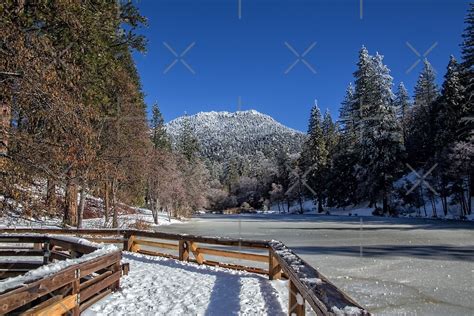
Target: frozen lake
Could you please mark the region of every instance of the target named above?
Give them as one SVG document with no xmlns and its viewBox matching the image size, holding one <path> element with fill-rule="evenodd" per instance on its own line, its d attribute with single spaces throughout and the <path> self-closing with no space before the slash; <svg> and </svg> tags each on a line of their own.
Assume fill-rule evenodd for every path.
<svg viewBox="0 0 474 316">
<path fill-rule="evenodd" d="M 262 239 L 277 239 L 282 241 L 293 249 L 301 256 L 373 313 L 385 315 L 472 315 L 474 310 L 474 222 L 458 222 L 417 219 L 388 219 L 369 217 L 358 218 L 354 217 L 305 215 L 205 215 L 193 219 L 188 223 L 158 227 L 158 230 L 166 232 Z"/>
</svg>

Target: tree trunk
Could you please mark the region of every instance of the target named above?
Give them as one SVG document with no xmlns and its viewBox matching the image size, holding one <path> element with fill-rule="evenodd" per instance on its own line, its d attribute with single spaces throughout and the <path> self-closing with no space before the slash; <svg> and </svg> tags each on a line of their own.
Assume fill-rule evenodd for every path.
<svg viewBox="0 0 474 316">
<path fill-rule="evenodd" d="M 422 203 L 422 204 L 424 211 L 425 217 L 427 217 L 427 212 L 425 202 L 423 195 L 423 191 L 421 185 L 419 187 L 420 196 Z"/>
<path fill-rule="evenodd" d="M 46 205 L 48 209 L 48 213 L 50 214 L 54 214 L 55 213 L 56 205 L 56 184 L 54 180 L 48 178 L 47 183 L 46 201 Z"/>
<path fill-rule="evenodd" d="M 70 180 L 68 180 L 66 186 L 65 198 L 64 213 L 64 224 L 74 226 L 78 225 L 77 224 L 77 185 Z"/>
<path fill-rule="evenodd" d="M 432 207 L 432 209 L 433 217 L 437 217 L 437 212 L 435 198 L 434 196 L 431 196 L 430 199 Z"/>
<path fill-rule="evenodd" d="M 322 213 L 324 212 L 323 203 L 323 198 L 320 194 L 318 197 L 318 213 Z"/>
<path fill-rule="evenodd" d="M 85 191 L 85 187 L 84 183 L 81 187 L 80 192 L 80 198 L 78 211 L 77 226 L 78 228 L 82 228 L 83 214 L 85 206 L 85 197 L 86 193 Z"/>
<path fill-rule="evenodd" d="M 447 216 L 448 212 L 447 199 L 446 195 L 443 195 L 441 198 L 442 205 L 444 216 Z"/>
<path fill-rule="evenodd" d="M 168 219 L 170 223 L 171 221 L 171 212 L 168 205 L 166 207 L 166 211 L 168 215 Z"/>
<path fill-rule="evenodd" d="M 300 209 L 299 213 L 302 214 L 304 213 L 303 206 L 303 200 L 302 191 L 303 193 L 302 186 L 302 182 L 300 178 L 299 182 L 298 199 L 299 204 L 300 208 Z"/>
<path fill-rule="evenodd" d="M 6 103 L 8 102 L 3 102 L 0 106 L 1 119 L 0 122 L 0 155 L 4 155 L 8 154 L 8 133 L 10 128 L 11 116 L 11 107 Z"/>
<path fill-rule="evenodd" d="M 104 194 L 104 209 L 105 225 L 108 223 L 109 219 L 110 204 L 109 197 L 109 189 L 108 180 L 105 181 Z"/>
<path fill-rule="evenodd" d="M 474 197 L 474 171 L 468 174 L 468 193 L 469 191 L 468 198 L 468 213 L 469 215 L 472 214 L 472 205 L 471 201 Z"/>
<path fill-rule="evenodd" d="M 112 182 L 112 202 L 113 212 L 112 227 L 114 228 L 118 228 L 118 215 L 117 202 L 116 197 L 117 183 L 116 179 L 113 179 Z"/>
<path fill-rule="evenodd" d="M 383 197 L 382 201 L 383 203 L 382 208 L 384 216 L 386 214 L 390 214 L 390 210 L 388 204 L 388 200 L 387 195 L 384 191 L 383 193 Z"/>
<path fill-rule="evenodd" d="M 149 199 L 151 209 L 154 222 L 154 224 L 158 224 L 158 204 L 156 199 L 152 198 Z"/>
<path fill-rule="evenodd" d="M 459 194 L 459 198 L 461 203 L 461 213 L 463 217 L 467 215 L 468 211 L 467 205 L 466 201 L 464 197 L 464 191 L 462 187 L 461 190 Z"/>
</svg>

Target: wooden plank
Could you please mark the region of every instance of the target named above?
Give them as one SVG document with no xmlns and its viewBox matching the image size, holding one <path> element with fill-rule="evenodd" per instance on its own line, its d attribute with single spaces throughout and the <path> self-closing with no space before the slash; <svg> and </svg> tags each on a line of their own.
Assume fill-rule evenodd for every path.
<svg viewBox="0 0 474 316">
<path fill-rule="evenodd" d="M 66 297 L 60 300 L 34 312 L 27 315 L 42 316 L 59 316 L 65 314 L 77 306 L 78 299 L 77 298 L 77 294 L 73 294 Z"/>
<path fill-rule="evenodd" d="M 34 243 L 33 246 L 34 249 L 38 250 L 42 249 L 42 243 Z"/>
<path fill-rule="evenodd" d="M 135 239 L 134 242 L 135 243 L 139 245 L 144 245 L 154 247 L 167 249 L 178 250 L 178 245 L 176 244 L 165 243 L 161 242 L 145 240 L 137 239 Z"/>
<path fill-rule="evenodd" d="M 0 295 L 0 314 L 9 312 L 53 291 L 58 289 L 70 283 L 75 278 L 75 266 L 72 266 L 55 274 L 28 284 L 9 291 Z"/>
<path fill-rule="evenodd" d="M 0 243 L 27 243 L 29 244 L 42 243 L 48 240 L 48 236 L 39 235 L 35 236 L 27 235 L 24 236 L 20 235 L 11 236 L 13 235 L 1 235 L 0 233 Z M 13 233 L 17 232 L 14 230 L 9 230 L 9 232 Z M 30 232 L 34 232 L 36 230 L 32 229 L 31 228 Z M 0 231 L 4 231 L 4 229 L 0 230 Z"/>
<path fill-rule="evenodd" d="M 106 290 L 99 293 L 88 300 L 80 304 L 80 312 L 82 312 L 100 300 L 106 296 L 112 293 L 112 290 L 110 289 L 106 289 Z"/>
<path fill-rule="evenodd" d="M 7 250 L 0 250 L 0 257 L 6 256 L 10 257 L 15 256 L 43 256 L 43 250 L 29 249 L 17 249 L 19 250 L 14 249 L 11 249 Z"/>
<path fill-rule="evenodd" d="M 121 253 L 122 252 L 118 251 L 117 252 L 111 253 L 97 258 L 83 263 L 81 265 L 80 278 L 84 277 L 99 270 L 104 268 L 109 267 L 112 265 L 116 262 L 121 260 Z"/>
<path fill-rule="evenodd" d="M 6 228 L 4 229 L 0 229 L 0 232 L 11 233 L 26 233 L 61 234 L 78 235 L 76 236 L 85 235 L 100 235 L 104 236 L 131 235 L 168 240 L 188 240 L 200 243 L 225 245 L 230 246 L 238 246 L 252 248 L 268 249 L 268 241 L 262 240 L 256 240 L 240 239 L 220 237 L 211 237 L 183 234 L 177 234 L 149 231 L 118 229 L 103 229 L 99 230 L 95 229 L 51 229 L 39 228 L 31 229 L 33 228 L 10 229 Z"/>
<path fill-rule="evenodd" d="M 235 258 L 239 259 L 252 261 L 263 262 L 267 263 L 268 261 L 268 256 L 256 254 L 247 253 L 230 251 L 225 250 L 221 250 L 209 248 L 204 248 L 200 247 L 199 246 L 198 251 L 203 254 L 207 254 L 216 256 L 225 257 Z"/>
<path fill-rule="evenodd" d="M 20 315 L 24 316 L 25 315 L 34 315 L 34 313 L 50 305 L 62 300 L 65 297 L 62 295 L 56 295 L 52 297 L 31 308 L 20 314 Z"/>
<path fill-rule="evenodd" d="M 43 263 L 41 262 L 24 262 L 18 261 L 16 262 L 0 262 L 0 269 L 5 270 L 20 270 L 18 269 L 25 270 L 32 270 L 37 268 L 43 265 Z"/>
<path fill-rule="evenodd" d="M 105 272 L 88 280 L 81 283 L 80 286 L 80 290 L 82 290 L 98 282 L 111 275 L 112 273 L 112 271 L 105 271 Z"/>
<path fill-rule="evenodd" d="M 175 234 L 159 232 L 144 231 L 132 230 L 133 234 L 137 236 L 145 237 L 149 237 L 158 239 L 173 240 L 182 240 L 208 244 L 215 244 L 233 246 L 237 246 L 253 248 L 268 248 L 268 241 L 256 240 L 238 239 L 219 237 L 209 237 L 193 235 L 183 234 Z"/>
<path fill-rule="evenodd" d="M 224 263 L 214 261 L 206 260 L 202 263 L 205 265 L 222 267 L 225 268 L 235 270 L 245 271 L 258 274 L 267 275 L 268 275 L 268 271 L 264 269 L 253 267 L 244 266 L 240 265 Z M 196 259 L 191 259 L 188 261 L 197 263 Z"/>
<path fill-rule="evenodd" d="M 32 247 L 22 246 L 18 246 L 14 245 L 16 246 L 4 246 L 0 247 L 0 250 L 10 250 L 21 251 L 32 250 L 36 250 Z"/>
<path fill-rule="evenodd" d="M 124 239 L 122 238 L 93 238 L 87 237 L 86 239 L 93 242 L 100 243 L 107 243 L 116 244 L 120 244 L 124 242 Z"/>
<path fill-rule="evenodd" d="M 156 256 L 168 258 L 179 260 L 179 258 L 178 256 L 169 254 L 152 251 L 141 249 L 140 249 L 136 252 L 139 253 L 144 254 L 152 256 Z"/>
<path fill-rule="evenodd" d="M 26 233 L 49 234 L 53 234 L 74 235 L 78 236 L 79 235 L 90 235 L 115 236 L 124 235 L 128 230 L 119 229 L 121 230 L 113 229 L 86 229 L 66 228 L 68 229 L 60 228 L 4 228 L 0 230 L 0 232 L 9 233 Z"/>
<path fill-rule="evenodd" d="M 70 254 L 58 251 L 51 251 L 50 256 L 51 259 L 62 260 L 70 259 L 71 257 L 71 255 Z"/>
<path fill-rule="evenodd" d="M 106 278 L 101 282 L 95 284 L 85 289 L 80 291 L 80 296 L 81 300 L 85 301 L 86 300 L 108 287 L 111 286 L 119 280 L 120 280 L 121 275 L 121 271 L 116 271 L 111 275 Z"/>
<path fill-rule="evenodd" d="M 50 242 L 51 246 L 59 246 L 62 248 L 68 249 L 69 251 L 73 251 L 77 252 L 81 254 L 86 254 L 94 252 L 98 248 L 91 246 L 72 242 L 68 240 L 64 240 L 59 237 L 52 237 L 51 239 L 50 237 Z"/>
</svg>

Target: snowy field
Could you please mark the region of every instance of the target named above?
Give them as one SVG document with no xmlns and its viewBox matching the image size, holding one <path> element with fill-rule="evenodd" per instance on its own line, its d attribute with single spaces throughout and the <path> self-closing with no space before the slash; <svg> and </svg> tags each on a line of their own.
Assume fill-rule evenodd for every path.
<svg viewBox="0 0 474 316">
<path fill-rule="evenodd" d="M 155 224 L 150 210 L 141 208 L 136 208 L 136 214 L 124 214 L 118 216 L 118 224 L 119 228 L 137 228 L 136 225 L 145 225 L 152 229 L 158 226 L 183 223 L 181 220 L 173 219 L 169 219 L 167 213 L 158 213 L 158 224 Z M 0 217 L 0 228 L 30 227 L 35 228 L 55 228 L 62 227 L 62 218 L 42 218 L 38 219 L 21 217 L 17 215 L 10 214 L 10 216 Z M 104 218 L 91 218 L 89 219 L 84 219 L 82 228 L 112 228 L 112 218 L 110 218 L 108 222 L 105 222 Z"/>
<path fill-rule="evenodd" d="M 214 267 L 196 265 L 175 260 L 132 253 L 125 253 L 123 261 L 130 263 L 130 271 L 128 276 L 124 276 L 121 280 L 121 290 L 105 298 L 92 306 L 82 314 L 86 316 L 97 315 L 221 315 L 286 315 L 288 299 L 287 281 L 269 281 L 267 277 L 249 273 Z"/>
<path fill-rule="evenodd" d="M 204 215 L 184 224 L 159 227 L 159 231 L 179 233 L 265 239 L 277 239 L 282 241 L 368 309 L 378 315 L 471 315 L 474 308 L 473 294 L 474 274 L 474 223 L 466 222 L 418 219 L 401 219 L 371 217 L 357 218 L 352 216 L 284 215 L 257 214 L 253 215 Z"/>
</svg>

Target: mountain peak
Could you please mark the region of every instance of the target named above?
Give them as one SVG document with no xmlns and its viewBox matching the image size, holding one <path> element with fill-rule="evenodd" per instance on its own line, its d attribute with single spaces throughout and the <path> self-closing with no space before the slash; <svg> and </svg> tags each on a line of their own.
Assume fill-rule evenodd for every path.
<svg viewBox="0 0 474 316">
<path fill-rule="evenodd" d="M 173 144 L 176 144 L 182 129 L 183 122 L 186 118 L 192 127 L 200 145 L 201 155 L 212 160 L 224 161 L 228 158 L 235 155 L 246 156 L 262 155 L 268 158 L 275 158 L 279 151 L 284 150 L 291 153 L 295 153 L 300 151 L 305 135 L 300 132 L 285 126 L 275 120 L 270 116 L 252 109 L 250 110 L 232 112 L 224 111 L 220 111 L 200 112 L 196 114 L 188 116 L 181 116 L 169 122 L 166 126 L 167 131 Z"/>
</svg>

